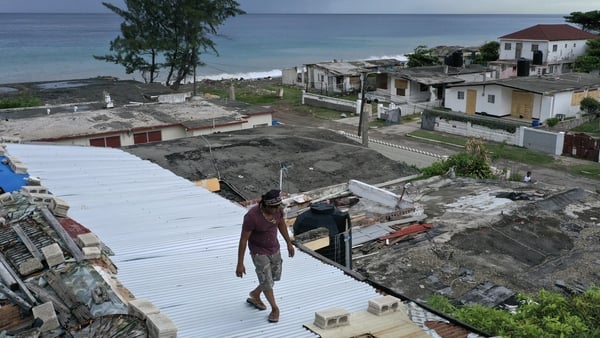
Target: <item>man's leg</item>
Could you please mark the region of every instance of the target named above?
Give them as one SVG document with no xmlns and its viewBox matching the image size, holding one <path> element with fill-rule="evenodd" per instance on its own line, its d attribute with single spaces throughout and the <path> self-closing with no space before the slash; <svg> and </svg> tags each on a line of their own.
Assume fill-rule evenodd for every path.
<svg viewBox="0 0 600 338">
<path fill-rule="evenodd" d="M 262 292 L 261 286 L 259 285 L 249 293 L 250 297 L 256 300 L 260 300 L 260 295 Z"/>
<path fill-rule="evenodd" d="M 279 320 L 279 309 L 275 299 L 273 289 L 268 289 L 270 290 L 263 290 L 263 292 L 272 309 L 270 314 L 269 315 L 269 321 L 276 322 Z"/>
</svg>

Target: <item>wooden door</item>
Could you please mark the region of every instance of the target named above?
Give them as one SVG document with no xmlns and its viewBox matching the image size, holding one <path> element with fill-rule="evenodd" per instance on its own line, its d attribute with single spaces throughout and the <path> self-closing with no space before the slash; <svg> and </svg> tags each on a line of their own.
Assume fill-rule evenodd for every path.
<svg viewBox="0 0 600 338">
<path fill-rule="evenodd" d="M 534 100 L 533 93 L 517 91 L 513 91 L 512 93 L 511 112 L 511 116 L 517 118 L 528 119 L 532 119 L 533 102 Z"/>
<path fill-rule="evenodd" d="M 477 91 L 472 89 L 468 89 L 467 91 L 466 104 L 466 108 L 465 110 L 467 114 L 471 114 L 471 115 L 475 114 L 476 110 Z"/>
</svg>

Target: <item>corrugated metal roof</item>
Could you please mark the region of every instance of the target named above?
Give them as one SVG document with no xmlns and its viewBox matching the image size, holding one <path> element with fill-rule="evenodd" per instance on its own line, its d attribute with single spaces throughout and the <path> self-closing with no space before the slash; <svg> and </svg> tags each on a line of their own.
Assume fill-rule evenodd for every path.
<svg viewBox="0 0 600 338">
<path fill-rule="evenodd" d="M 235 277 L 238 242 L 242 219 L 246 209 L 202 188 L 154 164 L 117 149 L 51 145 L 8 144 L 7 149 L 10 154 L 19 157 L 27 166 L 30 175 L 41 178 L 43 184 L 55 195 L 70 204 L 69 216 L 94 232 L 115 254 L 112 258 L 118 268 L 118 278 L 136 297 L 150 300 L 177 324 L 179 337 L 316 337 L 302 325 L 314 321 L 314 312 L 339 306 L 350 312 L 366 310 L 369 299 L 379 297 L 373 288 L 346 275 L 341 271 L 299 251 L 294 258 L 287 258 L 284 244 L 284 269 L 282 281 L 276 283 L 275 294 L 281 309 L 280 323 L 272 324 L 267 322 L 268 311 L 257 311 L 244 302 L 248 293 L 257 283 L 250 258 L 246 257 L 247 277 L 240 279 Z"/>
</svg>

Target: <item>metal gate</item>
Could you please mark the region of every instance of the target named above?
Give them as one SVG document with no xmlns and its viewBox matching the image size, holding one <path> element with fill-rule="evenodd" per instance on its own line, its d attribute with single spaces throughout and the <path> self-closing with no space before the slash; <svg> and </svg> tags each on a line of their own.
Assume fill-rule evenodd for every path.
<svg viewBox="0 0 600 338">
<path fill-rule="evenodd" d="M 600 162 L 600 141 L 586 134 L 582 133 L 578 133 L 576 134 L 566 134 L 565 137 L 563 149 L 563 155 L 584 159 L 596 162 Z"/>
</svg>

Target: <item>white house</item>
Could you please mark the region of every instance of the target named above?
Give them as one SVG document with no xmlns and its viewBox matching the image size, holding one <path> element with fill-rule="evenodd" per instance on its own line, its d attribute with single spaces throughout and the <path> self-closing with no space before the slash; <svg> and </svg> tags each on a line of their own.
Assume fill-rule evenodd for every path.
<svg viewBox="0 0 600 338">
<path fill-rule="evenodd" d="M 390 59 L 378 59 L 376 60 L 342 61 L 325 62 L 305 65 L 306 69 L 306 74 L 305 83 L 307 91 L 318 92 L 322 94 L 346 93 L 361 91 L 361 75 L 365 74 L 382 73 L 394 71 L 405 66 L 406 60 Z"/>
<path fill-rule="evenodd" d="M 580 101 L 587 96 L 600 100 L 600 76 L 582 73 L 571 73 L 558 76 L 526 76 L 481 82 L 462 83 L 448 86 L 445 92 L 445 107 L 455 111 L 471 114 L 479 114 L 500 117 L 510 116 L 514 118 L 542 122 L 549 118 L 556 117 L 560 118 L 576 116 L 580 109 Z"/>
<path fill-rule="evenodd" d="M 522 30 L 499 37 L 500 48 L 499 53 L 499 60 L 489 63 L 490 67 L 496 71 L 496 78 L 502 79 L 518 75 L 526 76 L 531 75 L 558 74 L 571 72 L 574 61 L 577 57 L 583 55 L 586 49 L 586 41 L 597 38 L 598 36 L 567 24 L 539 24 Z M 518 74 L 520 70 L 527 74 Z"/>
<path fill-rule="evenodd" d="M 368 93 L 367 98 L 385 102 L 400 103 L 398 104 L 408 103 L 431 102 L 443 100 L 444 90 L 445 86 L 460 83 L 467 81 L 482 81 L 491 76 L 490 71 L 479 65 L 472 65 L 461 67 L 451 67 L 442 65 L 406 68 L 393 72 L 382 74 L 377 74 L 376 86 L 375 90 Z"/>
</svg>

